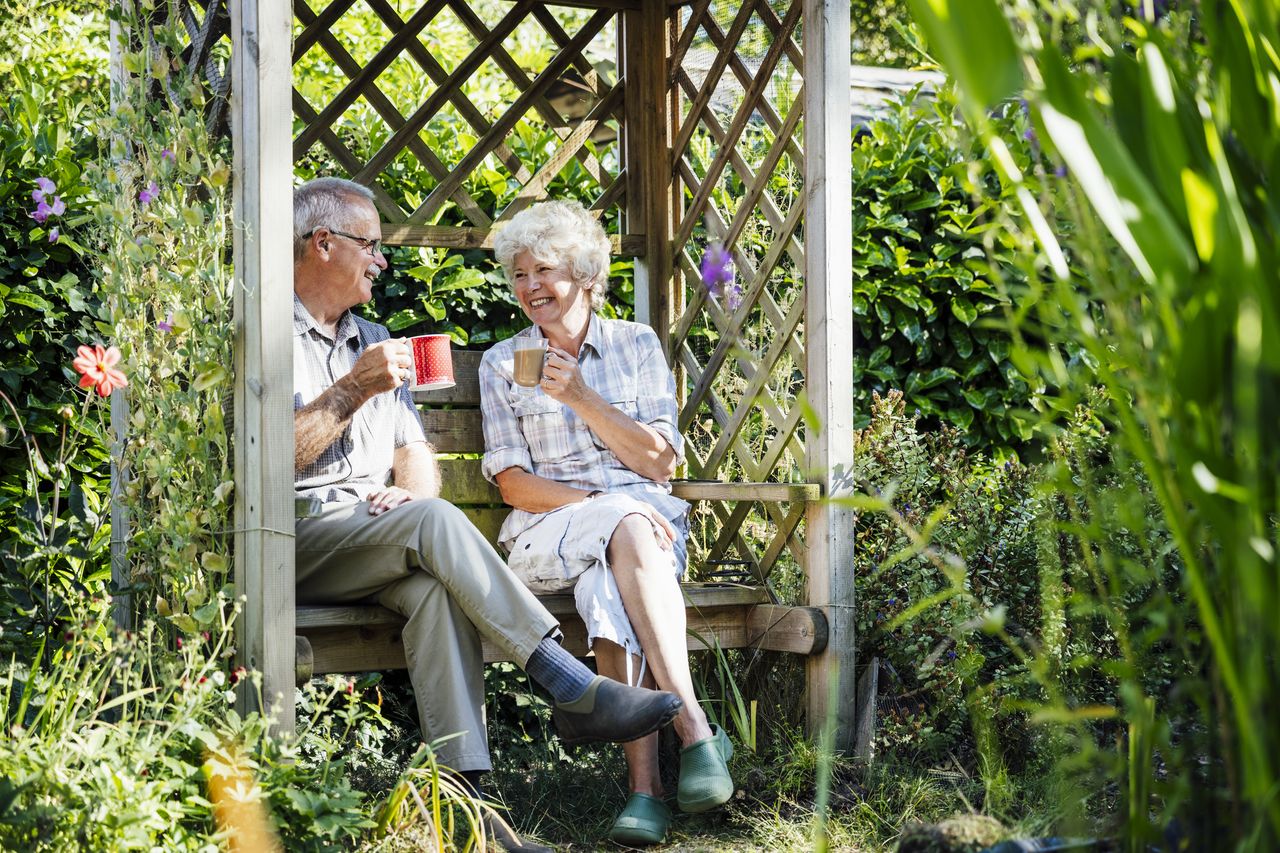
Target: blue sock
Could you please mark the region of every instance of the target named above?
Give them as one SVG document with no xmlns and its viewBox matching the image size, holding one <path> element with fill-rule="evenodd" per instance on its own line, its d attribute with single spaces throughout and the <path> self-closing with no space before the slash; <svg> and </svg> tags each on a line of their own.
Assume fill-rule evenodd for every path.
<svg viewBox="0 0 1280 853">
<path fill-rule="evenodd" d="M 595 676 L 583 663 L 563 649 L 559 643 L 549 637 L 543 639 L 531 655 L 525 667 L 526 673 L 550 692 L 557 704 L 571 703 L 583 695 Z"/>
</svg>

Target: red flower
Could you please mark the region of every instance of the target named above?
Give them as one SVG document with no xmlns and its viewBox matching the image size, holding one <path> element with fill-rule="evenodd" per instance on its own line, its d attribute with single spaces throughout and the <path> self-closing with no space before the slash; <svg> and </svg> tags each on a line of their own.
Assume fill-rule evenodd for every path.
<svg viewBox="0 0 1280 853">
<path fill-rule="evenodd" d="M 73 368 L 82 375 L 78 386 L 85 388 L 96 387 L 97 393 L 103 397 L 109 396 L 113 389 L 126 386 L 127 380 L 124 374 L 114 367 L 121 358 L 120 350 L 113 346 L 104 349 L 101 345 L 81 346 L 77 349 L 78 356 L 73 360 Z"/>
</svg>

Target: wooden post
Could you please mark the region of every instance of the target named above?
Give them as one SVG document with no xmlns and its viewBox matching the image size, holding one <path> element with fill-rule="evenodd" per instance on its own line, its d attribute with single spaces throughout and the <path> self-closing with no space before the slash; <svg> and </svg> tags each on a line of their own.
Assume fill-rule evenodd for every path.
<svg viewBox="0 0 1280 853">
<path fill-rule="evenodd" d="M 665 348 L 669 346 L 674 307 L 671 290 L 673 225 L 668 200 L 671 190 L 671 116 L 667 111 L 666 82 L 669 43 L 667 9 L 664 3 L 642 3 L 639 8 L 626 10 L 620 14 L 619 63 L 626 84 L 622 146 L 628 177 L 627 206 L 624 233 L 644 232 L 645 254 L 636 259 L 634 279 L 635 319 L 654 328 Z"/>
<path fill-rule="evenodd" d="M 128 400 L 124 389 L 115 389 L 110 397 L 110 412 L 113 441 L 111 451 L 110 480 L 110 522 L 111 526 L 110 559 L 112 587 L 122 589 L 130 584 L 132 579 L 128 556 L 129 516 L 124 500 L 124 488 L 129 476 L 128 470 L 122 463 L 127 435 L 128 413 Z M 113 108 L 121 106 L 128 73 L 124 66 L 125 40 L 131 36 L 118 19 L 113 18 L 109 25 L 110 102 Z M 134 618 L 132 595 L 119 593 L 113 597 L 112 612 L 115 625 L 122 630 L 131 630 Z M 120 0 L 117 4 L 123 13 L 129 10 L 128 0 Z"/>
<path fill-rule="evenodd" d="M 244 609 L 238 621 L 239 662 L 263 674 L 263 702 L 275 716 L 277 733 L 294 732 L 294 670 L 295 646 L 292 323 L 291 5 L 287 0 L 234 0 L 231 4 L 232 72 L 231 121 L 234 147 L 235 379 L 235 569 L 238 592 L 244 597 Z M 241 708 L 251 708 L 256 699 L 247 692 L 241 696 Z"/>
<path fill-rule="evenodd" d="M 806 431 L 806 453 L 814 477 L 832 498 L 852 492 L 853 441 L 851 244 L 850 7 L 847 0 L 803 0 L 805 106 L 805 319 L 808 401 L 821 425 Z M 825 609 L 830 628 L 827 650 L 807 661 L 808 723 L 814 734 L 830 720 L 835 726 L 835 749 L 846 753 L 853 747 L 855 725 L 853 511 L 820 501 L 807 511 L 806 538 L 810 557 L 807 575 L 807 603 Z M 829 692 L 830 679 L 839 679 L 838 689 Z M 828 707 L 829 696 L 835 696 L 835 707 Z"/>
</svg>

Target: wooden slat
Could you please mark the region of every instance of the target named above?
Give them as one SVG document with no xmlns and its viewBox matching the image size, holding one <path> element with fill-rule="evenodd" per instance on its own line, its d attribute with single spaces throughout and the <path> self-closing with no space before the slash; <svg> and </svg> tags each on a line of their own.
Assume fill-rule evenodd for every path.
<svg viewBox="0 0 1280 853">
<path fill-rule="evenodd" d="M 427 391 L 416 391 L 413 395 L 416 403 L 431 406 L 450 404 L 477 408 L 480 404 L 478 372 L 484 353 L 478 351 L 453 349 L 452 357 L 455 385 L 449 388 Z"/>
<path fill-rule="evenodd" d="M 686 647 L 689 651 L 701 651 L 713 648 L 754 648 L 809 654 L 824 647 L 827 633 L 825 619 L 820 611 L 810 608 L 790 608 L 771 605 L 737 605 L 732 607 L 689 611 Z M 377 623 L 349 624 L 343 627 L 300 628 L 311 647 L 311 667 L 314 674 L 406 668 L 406 661 L 400 633 L 403 620 L 384 610 L 394 620 L 381 619 Z M 548 607 L 561 622 L 565 649 L 578 656 L 587 656 L 586 630 L 574 611 L 560 612 Z M 508 660 L 508 656 L 494 643 L 482 638 L 484 661 L 489 662 Z M 567 595 L 548 598 L 568 599 L 571 607 L 573 599 Z M 300 620 L 306 611 L 305 607 L 299 611 Z"/>
<path fill-rule="evenodd" d="M 852 280 L 851 149 L 849 144 L 850 4 L 845 0 L 804 0 L 805 111 L 804 144 L 805 154 L 806 340 L 808 401 L 823 428 L 806 430 L 806 456 L 809 469 L 818 472 L 829 497 L 841 497 L 853 491 L 849 473 L 853 468 L 853 401 L 851 381 L 854 335 L 851 288 L 835 285 Z M 830 501 L 811 505 L 805 522 L 810 559 L 806 574 L 807 601 L 826 610 L 831 634 L 826 652 L 807 661 L 808 726 L 815 735 L 831 718 L 835 726 L 835 747 L 843 752 L 852 751 L 855 735 L 855 596 L 853 571 L 855 531 L 853 510 Z"/>
<path fill-rule="evenodd" d="M 369 82 L 361 94 L 393 132 L 403 126 L 404 118 L 397 107 L 377 86 L 376 80 Z M 320 45 L 348 78 L 354 79 L 361 73 L 362 67 L 330 33 L 323 33 L 320 38 Z M 413 153 L 436 180 L 441 180 L 450 170 L 416 134 L 408 139 L 408 150 Z M 491 220 L 468 193 L 460 186 L 452 198 L 471 222 L 481 227 L 489 226 Z M 404 22 L 383 4 L 386 14 L 381 15 L 394 35 L 404 27 Z M 413 47 L 423 48 L 419 40 L 415 38 L 408 40 L 406 50 L 413 52 Z M 307 13 L 300 10 L 295 11 L 300 20 L 306 21 Z M 352 174 L 358 168 L 347 170 Z"/>
<path fill-rule="evenodd" d="M 496 543 L 501 525 L 510 513 L 510 509 L 506 507 L 471 507 L 465 506 L 460 508 L 466 516 L 489 542 Z"/>
<path fill-rule="evenodd" d="M 728 53 L 718 52 L 700 88 L 693 96 L 693 101 L 684 126 L 678 131 L 673 148 L 678 152 L 685 150 L 697 128 L 698 120 L 709 103 L 728 62 Z M 726 41 L 736 46 L 740 40 L 750 20 L 752 13 L 751 4 L 745 4 L 737 10 Z M 690 28 L 695 25 L 691 21 Z"/>
<path fill-rule="evenodd" d="M 407 119 L 404 126 L 394 133 L 373 156 L 362 171 L 352 177 L 359 182 L 372 182 L 385 168 L 403 149 L 409 137 L 417 134 L 453 94 L 485 61 L 494 45 L 498 44 L 512 32 L 525 17 L 532 5 L 532 0 L 519 0 L 491 32 L 489 37 L 483 40 L 457 65 L 447 81 L 442 82 Z M 411 32 L 413 23 L 419 18 L 421 11 L 412 17 L 400 35 Z M 444 6 L 444 0 L 436 0 L 433 6 Z M 450 189 L 445 197 L 453 193 Z"/>
<path fill-rule="evenodd" d="M 291 311 L 293 270 L 289 253 L 279 250 L 292 241 L 291 163 L 289 159 L 291 66 L 290 45 L 292 14 L 286 0 L 232 0 L 230 6 L 232 43 L 255 48 L 231 51 L 234 193 L 234 341 L 235 472 L 234 546 L 236 587 L 246 604 L 236 623 L 238 662 L 262 673 L 261 699 L 273 712 L 273 733 L 292 733 L 294 718 L 294 541 L 292 333 L 278 321 Z M 257 691 L 241 690 L 239 702 L 242 712 L 257 706 Z"/>
<path fill-rule="evenodd" d="M 457 505 L 502 505 L 502 499 L 498 488 L 487 481 L 481 472 L 481 459 L 440 459 L 439 463 L 442 477 L 442 498 Z"/>
<path fill-rule="evenodd" d="M 771 44 L 755 74 L 754 78 L 726 131 L 730 144 L 722 145 L 706 170 L 701 190 L 689 204 L 684 223 L 675 236 L 676 245 L 683 245 L 691 235 L 697 218 L 701 216 L 715 186 L 754 110 L 756 104 L 764 95 L 771 76 L 783 51 L 783 39 L 779 38 Z M 692 134 L 692 128 L 706 109 L 707 104 L 703 102 L 694 107 L 688 118 L 689 123 L 677 140 L 676 151 L 684 151 Z M 792 4 L 783 21 L 783 32 L 789 35 L 799 21 L 800 4 Z M 726 46 L 736 47 L 738 38 L 732 34 L 737 25 L 736 19 Z M 709 101 L 706 84 L 713 76 L 709 74 L 700 96 L 704 93 Z M 722 51 L 713 64 L 713 68 L 721 64 Z M 749 6 L 744 6 L 742 14 L 749 14 Z M 713 77 L 718 81 L 719 75 Z"/>
<path fill-rule="evenodd" d="M 447 226 L 434 226 L 405 223 L 382 222 L 383 243 L 393 246 L 434 247 L 461 249 L 492 249 L 498 228 L 486 228 Z M 613 254 L 623 257 L 643 257 L 646 251 L 646 237 L 642 234 L 610 235 L 611 250 Z"/>
<path fill-rule="evenodd" d="M 826 648 L 828 637 L 828 625 L 821 612 L 817 609 L 764 604 L 751 608 L 747 614 L 747 645 L 769 650 L 789 652 L 807 655 L 821 652 Z"/>
<path fill-rule="evenodd" d="M 297 608 L 297 626 L 299 631 L 310 632 L 321 629 L 358 626 L 401 626 L 404 622 L 404 618 L 378 605 L 309 606 Z M 703 610 L 764 604 L 770 602 L 767 593 L 758 587 L 726 584 L 690 584 L 681 585 L 688 607 Z M 556 618 L 570 617 L 576 614 L 574 596 L 570 593 L 539 595 L 540 602 Z"/>
<path fill-rule="evenodd" d="M 432 0 L 421 7 L 405 24 L 405 28 L 392 36 L 334 98 L 331 102 L 325 105 L 315 122 L 304 129 L 294 141 L 293 156 L 298 159 L 310 148 L 322 130 L 329 128 L 364 91 L 400 54 L 405 43 L 418 35 L 445 5 L 446 0 Z M 361 174 L 353 177 L 357 182 L 372 183 L 370 176 Z M 396 148 L 397 153 L 404 147 L 401 143 Z M 419 129 L 419 125 L 413 129 L 414 134 Z"/>
<path fill-rule="evenodd" d="M 481 414 L 478 409 L 449 410 L 429 409 L 422 412 L 422 423 L 429 440 L 439 453 L 480 453 L 484 451 Z"/>
<path fill-rule="evenodd" d="M 450 74 L 418 39 L 408 42 L 407 50 L 436 86 L 444 83 Z M 484 114 L 471 103 L 460 90 L 456 90 L 456 95 L 451 102 L 460 115 L 475 129 L 482 134 L 489 129 L 490 124 Z M 495 148 L 495 153 L 515 179 L 523 184 L 529 177 L 528 169 L 507 144 L 503 143 Z M 405 24 L 403 20 L 386 0 L 365 0 L 370 7 L 394 33 Z"/>
<path fill-rule="evenodd" d="M 482 137 L 454 168 L 450 176 L 433 188 L 424 202 L 410 217 L 415 221 L 429 219 L 443 204 L 461 182 L 474 171 L 499 141 L 504 138 L 525 114 L 536 98 L 543 97 L 550 86 L 568 66 L 574 53 L 580 52 L 603 27 L 612 15 L 601 10 L 591 17 L 574 37 L 571 47 L 563 50 L 552 59 L 533 82 L 494 123 L 489 133 Z M 373 159 L 363 174 L 380 172 L 391 159 L 385 153 L 392 144 L 390 140 Z M 486 49 L 498 49 L 499 39 L 485 45 Z"/>
<path fill-rule="evenodd" d="M 821 499 L 821 485 L 808 483 L 761 483 L 727 482 L 704 480 L 673 480 L 672 485 L 672 494 L 686 500 L 759 501 L 815 501 Z"/>
</svg>

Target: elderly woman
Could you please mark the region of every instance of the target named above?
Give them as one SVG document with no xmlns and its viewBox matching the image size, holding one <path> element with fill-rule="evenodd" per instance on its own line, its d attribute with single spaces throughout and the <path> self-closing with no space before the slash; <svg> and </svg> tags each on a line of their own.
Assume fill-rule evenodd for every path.
<svg viewBox="0 0 1280 853">
<path fill-rule="evenodd" d="M 685 704 L 674 724 L 682 743 L 677 801 L 683 811 L 702 812 L 726 802 L 734 788 L 726 765 L 732 749 L 725 732 L 710 726 L 695 694 L 688 664 L 684 602 L 678 582 L 686 561 L 687 504 L 671 495 L 669 480 L 682 458 L 673 379 L 654 331 L 645 325 L 597 317 L 607 285 L 610 246 L 601 226 L 579 205 L 553 201 L 538 204 L 514 217 L 495 239 L 495 253 L 525 314 L 534 325 L 488 350 L 479 369 L 486 449 L 482 470 L 513 508 L 498 537 L 510 554 L 509 567 L 532 589 L 541 593 L 572 589 L 601 673 L 621 681 L 659 686 L 676 694 Z M 624 745 L 632 794 L 609 835 L 616 842 L 632 844 L 662 842 L 670 821 L 657 767 L 657 734 Z M 517 383 L 514 374 L 518 340 L 546 339 L 547 353 L 540 382 L 530 388 Z"/>
</svg>

